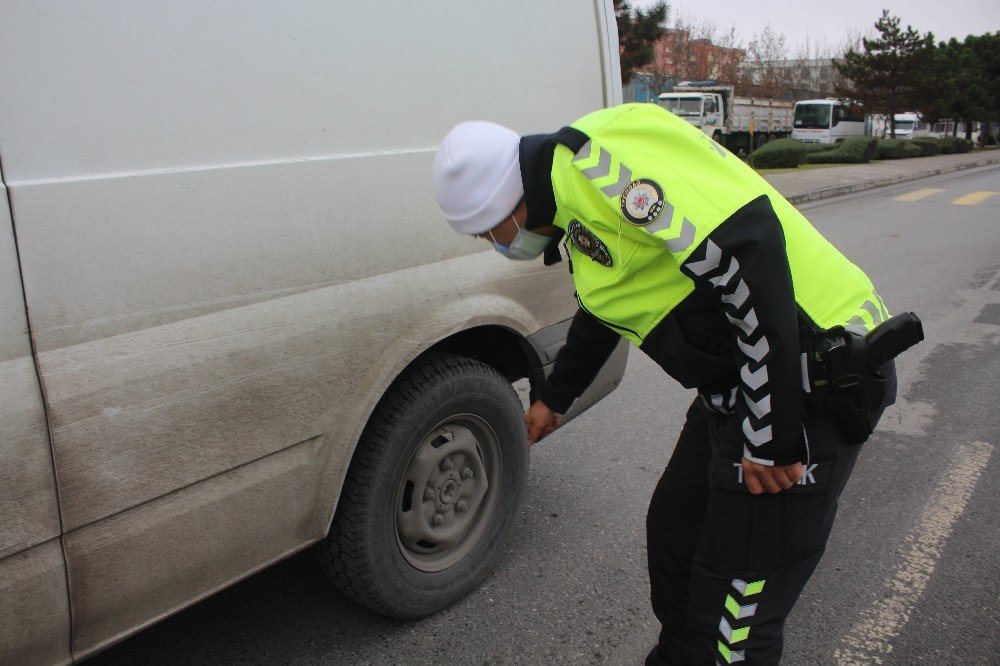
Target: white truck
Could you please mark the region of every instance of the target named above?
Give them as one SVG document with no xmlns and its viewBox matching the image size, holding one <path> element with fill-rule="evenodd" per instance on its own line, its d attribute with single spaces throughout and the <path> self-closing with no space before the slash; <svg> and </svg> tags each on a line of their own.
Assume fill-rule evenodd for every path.
<svg viewBox="0 0 1000 666">
<path fill-rule="evenodd" d="M 794 105 L 791 101 L 737 96 L 734 87 L 709 81 L 677 84 L 672 91 L 659 94 L 659 105 L 698 127 L 717 142 L 739 154 L 746 154 L 772 140 L 787 137 L 791 135 Z"/>
<path fill-rule="evenodd" d="M 929 135 L 929 129 L 928 124 L 923 122 L 920 114 L 916 112 L 906 112 L 894 114 L 895 138 L 900 139 L 910 139 Z M 885 134 L 888 138 L 890 130 L 886 123 Z"/>
</svg>

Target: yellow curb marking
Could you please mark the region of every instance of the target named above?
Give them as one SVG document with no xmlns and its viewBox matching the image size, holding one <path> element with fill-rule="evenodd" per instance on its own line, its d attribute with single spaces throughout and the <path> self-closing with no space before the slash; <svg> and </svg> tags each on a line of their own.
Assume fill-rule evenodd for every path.
<svg viewBox="0 0 1000 666">
<path fill-rule="evenodd" d="M 917 201 L 928 196 L 944 191 L 943 189 L 931 188 L 925 188 L 895 197 L 893 200 L 898 201 L 910 202 Z"/>
<path fill-rule="evenodd" d="M 955 205 L 976 205 L 996 195 L 1000 194 L 1000 192 L 984 191 L 969 193 L 952 202 Z"/>
</svg>

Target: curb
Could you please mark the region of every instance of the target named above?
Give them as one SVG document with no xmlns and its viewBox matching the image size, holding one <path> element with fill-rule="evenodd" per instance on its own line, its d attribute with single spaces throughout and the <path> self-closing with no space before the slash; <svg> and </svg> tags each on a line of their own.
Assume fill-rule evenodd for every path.
<svg viewBox="0 0 1000 666">
<path fill-rule="evenodd" d="M 835 197 L 906 182 L 1000 163 L 1000 153 L 981 161 L 958 164 L 926 171 L 904 174 L 840 186 L 829 187 L 785 197 L 793 205 Z"/>
</svg>

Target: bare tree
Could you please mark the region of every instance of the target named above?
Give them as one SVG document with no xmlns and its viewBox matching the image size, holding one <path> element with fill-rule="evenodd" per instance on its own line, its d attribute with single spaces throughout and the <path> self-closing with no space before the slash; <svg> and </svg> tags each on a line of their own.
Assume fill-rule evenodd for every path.
<svg viewBox="0 0 1000 666">
<path fill-rule="evenodd" d="M 863 41 L 867 36 L 871 36 L 872 32 L 865 33 L 859 30 L 855 29 L 848 32 L 834 48 L 831 54 L 831 59 L 836 60 L 842 60 L 847 53 L 851 51 L 860 51 L 863 47 Z M 850 82 L 838 68 L 834 67 L 831 75 L 832 85 L 832 89 L 827 96 L 835 96 L 838 89 L 844 89 L 850 86 Z"/>
<path fill-rule="evenodd" d="M 735 25 L 731 25 L 727 31 L 721 32 L 715 40 L 715 44 L 718 48 L 715 66 L 715 76 L 719 81 L 734 84 L 739 80 L 739 67 L 746 57 L 746 52 L 736 31 Z"/>
<path fill-rule="evenodd" d="M 742 70 L 743 74 L 740 82 L 745 92 L 757 96 L 774 98 L 784 97 L 789 85 L 789 74 L 787 64 L 787 47 L 785 38 L 768 25 L 753 36 L 747 46 L 747 60 Z"/>
<path fill-rule="evenodd" d="M 660 42 L 658 66 L 678 79 L 685 80 L 706 80 L 713 79 L 729 83 L 735 83 L 738 66 L 744 55 L 734 26 L 721 32 L 717 25 L 708 19 L 694 19 L 678 11 L 671 26 Z"/>
</svg>

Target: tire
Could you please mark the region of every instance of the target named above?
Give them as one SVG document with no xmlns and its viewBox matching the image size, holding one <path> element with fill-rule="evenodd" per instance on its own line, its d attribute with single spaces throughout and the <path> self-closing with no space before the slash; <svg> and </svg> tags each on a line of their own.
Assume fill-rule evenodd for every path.
<svg viewBox="0 0 1000 666">
<path fill-rule="evenodd" d="M 521 404 L 509 382 L 492 367 L 460 356 L 436 355 L 419 362 L 400 377 L 380 402 L 365 428 L 347 474 L 329 535 L 316 546 L 322 569 L 335 586 L 356 601 L 384 615 L 404 619 L 422 618 L 455 602 L 477 586 L 493 566 L 518 513 L 526 481 L 529 461 Z"/>
</svg>

